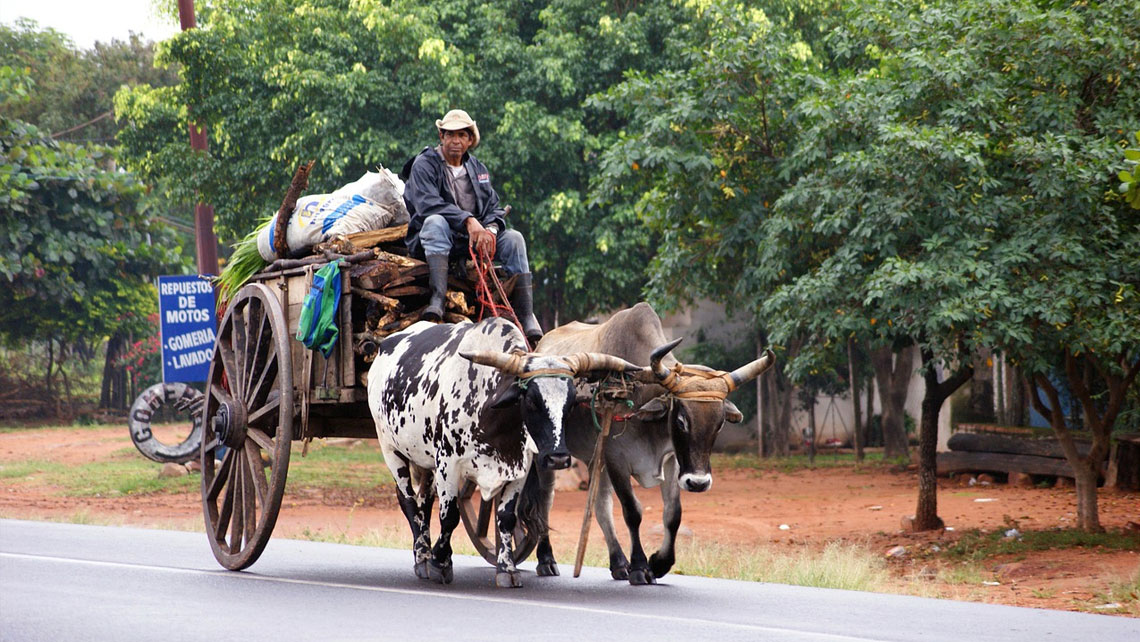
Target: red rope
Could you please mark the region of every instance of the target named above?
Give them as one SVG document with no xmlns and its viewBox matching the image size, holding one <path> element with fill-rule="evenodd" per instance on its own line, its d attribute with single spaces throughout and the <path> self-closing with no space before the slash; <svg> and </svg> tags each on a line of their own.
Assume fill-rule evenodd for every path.
<svg viewBox="0 0 1140 642">
<path fill-rule="evenodd" d="M 475 268 L 475 287 L 476 297 L 481 306 L 479 321 L 483 320 L 487 316 L 496 316 L 510 319 L 525 337 L 525 332 L 513 309 L 509 304 L 502 285 L 493 267 L 491 258 L 494 254 L 495 249 L 493 244 L 490 253 L 477 256 L 474 244 L 469 244 L 469 253 Z M 503 304 L 496 303 L 492 292 L 497 292 Z M 528 351 L 533 348 L 525 338 Z M 491 289 L 493 283 L 495 290 Z"/>
</svg>

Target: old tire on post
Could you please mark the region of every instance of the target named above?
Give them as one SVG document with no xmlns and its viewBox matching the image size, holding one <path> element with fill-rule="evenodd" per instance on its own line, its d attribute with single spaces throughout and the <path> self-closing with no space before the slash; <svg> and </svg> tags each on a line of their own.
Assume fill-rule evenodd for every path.
<svg viewBox="0 0 1140 642">
<path fill-rule="evenodd" d="M 285 488 L 294 423 L 293 388 L 289 337 L 282 308 L 273 290 L 259 283 L 244 286 L 232 300 L 220 325 L 207 384 L 201 454 L 203 511 L 207 535 L 216 560 L 225 568 L 239 571 L 254 563 L 264 549 L 275 525 Z"/>
<path fill-rule="evenodd" d="M 141 454 L 156 462 L 163 463 L 185 463 L 198 456 L 201 441 L 202 427 L 202 417 L 200 413 L 190 411 L 191 430 L 188 436 L 179 443 L 167 444 L 155 437 L 151 428 L 151 422 L 155 413 L 165 406 L 189 406 L 192 410 L 202 397 L 202 393 L 184 383 L 175 382 L 155 384 L 144 390 L 136 399 L 130 410 L 128 421 L 129 432 L 132 441 Z"/>
<path fill-rule="evenodd" d="M 498 535 L 495 526 L 495 512 L 499 499 L 495 497 L 485 503 L 475 484 L 468 480 L 461 489 L 459 503 L 461 521 L 475 548 L 486 561 L 493 565 L 497 565 Z M 516 565 L 525 561 L 538 544 L 537 538 L 531 537 L 519 519 L 514 531 L 514 548 L 512 557 Z"/>
</svg>

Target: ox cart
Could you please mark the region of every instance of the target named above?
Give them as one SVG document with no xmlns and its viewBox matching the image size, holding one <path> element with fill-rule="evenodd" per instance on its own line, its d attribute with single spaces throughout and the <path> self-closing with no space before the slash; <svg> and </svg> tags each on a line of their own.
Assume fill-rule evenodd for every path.
<svg viewBox="0 0 1140 642">
<path fill-rule="evenodd" d="M 380 339 L 417 321 L 428 294 L 426 264 L 403 255 L 404 226 L 349 236 L 319 250 L 320 256 L 276 261 L 254 276 L 233 295 L 220 322 L 205 393 L 201 455 L 201 496 L 208 540 L 218 562 L 227 569 L 240 570 L 254 563 L 267 545 L 281 507 L 293 444 L 324 438 L 377 438 L 367 399 L 366 379 L 371 357 Z M 305 295 L 309 293 L 316 271 L 337 259 L 341 289 L 335 324 L 340 336 L 327 357 L 295 340 Z M 494 520 L 495 500 L 484 502 L 470 482 L 464 491 L 460 517 L 477 551 L 493 565 L 497 548 Z M 480 310 L 471 279 L 449 278 L 447 321 L 457 321 L 474 316 Z M 527 534 L 520 522 L 515 534 L 515 561 L 525 560 L 538 542 Z M 500 304 L 509 294 L 511 284 L 508 280 L 497 293 Z"/>
</svg>

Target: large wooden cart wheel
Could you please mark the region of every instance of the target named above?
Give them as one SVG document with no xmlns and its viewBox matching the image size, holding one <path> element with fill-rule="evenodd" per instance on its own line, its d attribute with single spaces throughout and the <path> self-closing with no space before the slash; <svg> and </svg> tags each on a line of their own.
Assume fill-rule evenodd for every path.
<svg viewBox="0 0 1140 642">
<path fill-rule="evenodd" d="M 467 481 L 461 490 L 459 504 L 461 520 L 475 548 L 486 561 L 492 565 L 496 565 L 499 539 L 495 523 L 495 517 L 498 501 L 497 496 L 487 502 L 483 502 L 481 494 L 473 482 Z M 523 562 L 537 546 L 537 538 L 531 537 L 519 520 L 514 531 L 514 544 L 513 559 L 516 564 Z"/>
<path fill-rule="evenodd" d="M 294 422 L 293 389 L 289 338 L 282 309 L 273 291 L 260 283 L 244 286 L 231 302 L 220 326 L 208 377 L 201 453 L 203 510 L 207 535 L 215 557 L 223 567 L 238 571 L 254 563 L 265 547 L 275 525 L 285 487 Z"/>
</svg>

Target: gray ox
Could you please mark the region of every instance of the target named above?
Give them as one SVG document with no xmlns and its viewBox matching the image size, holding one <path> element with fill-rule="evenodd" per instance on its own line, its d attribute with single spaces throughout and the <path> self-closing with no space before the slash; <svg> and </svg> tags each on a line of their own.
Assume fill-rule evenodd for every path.
<svg viewBox="0 0 1140 642">
<path fill-rule="evenodd" d="M 613 355 L 639 365 L 650 365 L 654 377 L 634 388 L 632 399 L 637 410 L 614 424 L 604 449 L 607 475 L 601 475 L 596 515 L 608 546 L 612 578 L 629 580 L 631 584 L 653 584 L 670 570 L 675 560 L 674 543 L 681 521 L 680 489 L 701 493 L 711 487 L 710 451 L 725 421 L 736 423 L 742 420 L 741 413 L 725 395 L 761 374 L 774 362 L 772 352 L 730 373 L 717 372 L 702 366 L 683 366 L 668 354 L 680 341 L 666 342 L 658 314 L 647 303 L 640 303 L 597 325 L 574 322 L 550 331 L 538 344 L 536 353 L 556 353 L 585 350 Z M 639 533 L 643 511 L 631 485 L 631 476 L 645 489 L 660 485 L 663 504 L 664 537 L 661 547 L 647 561 Z M 567 443 L 574 456 L 587 461 L 591 458 L 597 433 L 591 409 L 578 405 L 566 421 Z M 611 491 L 617 494 L 631 539 L 631 559 L 627 559 L 615 534 Z M 559 574 L 548 538 L 543 537 L 537 547 L 539 575 Z M 553 499 L 552 472 L 542 474 L 547 493 L 546 506 L 548 510 Z"/>
<path fill-rule="evenodd" d="M 531 533 L 546 533 L 546 515 L 541 511 L 542 489 L 532 482 L 534 510 L 522 510 L 525 478 L 536 453 L 538 470 L 548 471 L 569 466 L 570 460 L 563 434 L 563 420 L 575 397 L 574 377 L 584 374 L 641 370 L 637 366 L 607 355 L 576 354 L 572 356 L 527 354 L 524 336 L 513 324 L 497 317 L 476 324 L 438 325 L 422 321 L 382 341 L 368 376 L 368 398 L 383 455 L 397 485 L 397 498 L 412 530 L 416 576 L 447 584 L 453 580 L 451 535 L 460 520 L 458 503 L 461 484 L 472 479 L 486 500 L 501 491 L 497 515 L 498 540 L 496 584 L 501 587 L 522 586 L 512 555 L 512 536 L 518 515 L 523 514 Z M 430 546 L 429 518 L 436 494 L 440 497 L 440 535 L 434 546 Z"/>
</svg>

